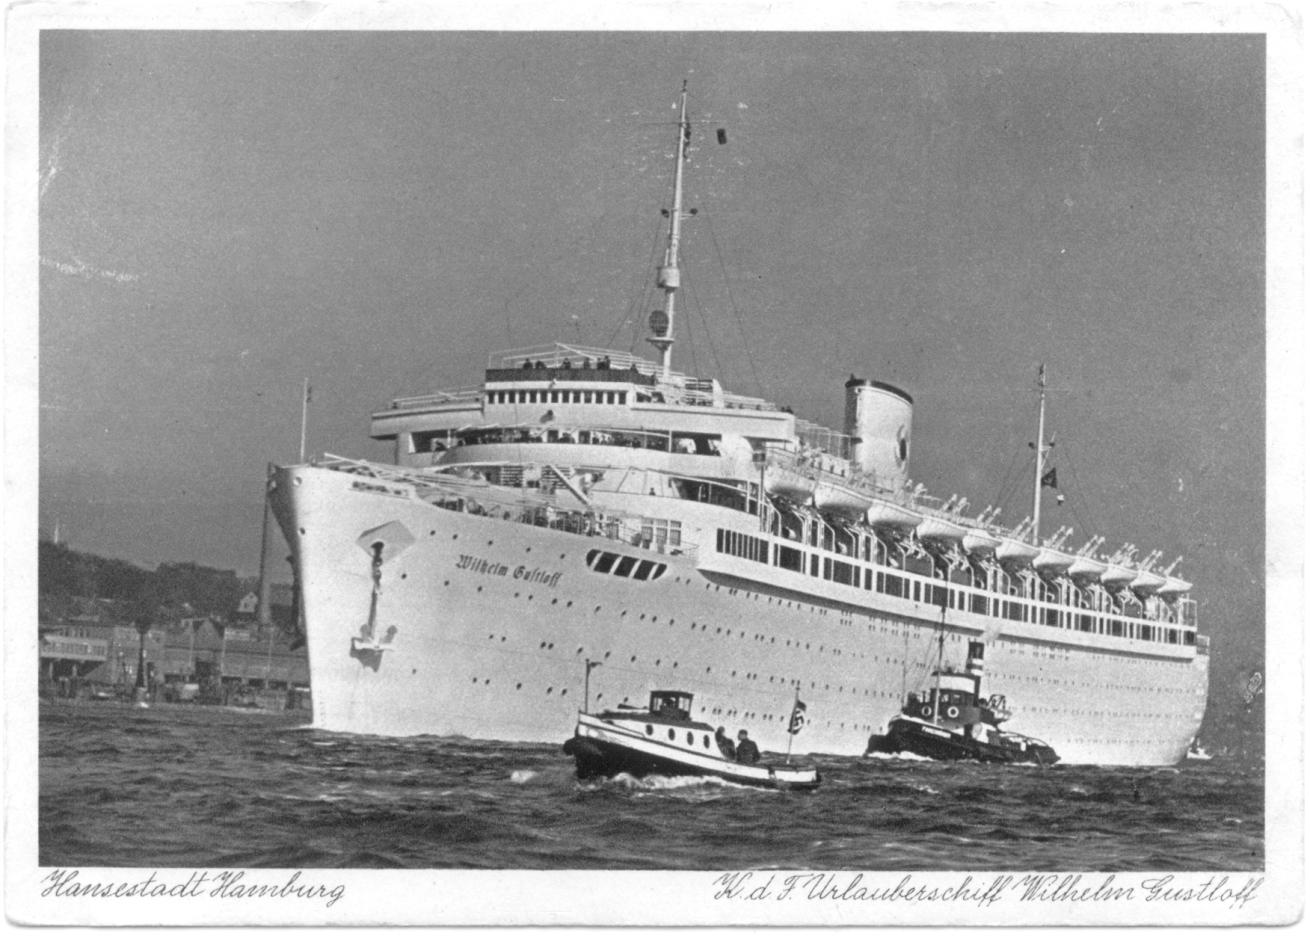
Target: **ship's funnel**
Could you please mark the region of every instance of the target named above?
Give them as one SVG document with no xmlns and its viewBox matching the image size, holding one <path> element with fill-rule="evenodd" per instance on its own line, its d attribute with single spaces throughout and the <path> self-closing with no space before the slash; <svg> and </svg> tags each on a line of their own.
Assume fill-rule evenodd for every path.
<svg viewBox="0 0 1310 936">
<path fill-rule="evenodd" d="M 851 463 L 856 470 L 874 473 L 879 483 L 893 487 L 901 487 L 907 478 L 911 443 L 913 400 L 907 393 L 891 385 L 852 376 L 846 383 L 846 410 L 845 431 L 851 438 Z"/>
</svg>

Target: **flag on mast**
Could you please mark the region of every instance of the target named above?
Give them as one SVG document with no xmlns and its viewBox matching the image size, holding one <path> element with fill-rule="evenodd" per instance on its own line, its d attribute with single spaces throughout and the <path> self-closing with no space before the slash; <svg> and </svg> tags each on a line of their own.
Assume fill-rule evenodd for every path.
<svg viewBox="0 0 1310 936">
<path fill-rule="evenodd" d="M 1055 467 L 1051 467 L 1041 478 L 1041 486 L 1053 488 L 1058 490 L 1057 471 Z"/>
<path fill-rule="evenodd" d="M 801 701 L 797 694 L 789 722 L 788 733 L 792 735 L 798 734 L 804 724 L 805 720 L 806 705 Z"/>
</svg>

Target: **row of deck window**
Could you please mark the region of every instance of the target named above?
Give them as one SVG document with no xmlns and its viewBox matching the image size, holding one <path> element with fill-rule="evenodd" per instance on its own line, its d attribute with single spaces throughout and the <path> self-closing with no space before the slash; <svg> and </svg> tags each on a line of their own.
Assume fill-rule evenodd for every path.
<svg viewBox="0 0 1310 936">
<path fill-rule="evenodd" d="M 627 391 L 617 390 L 503 390 L 486 392 L 486 403 L 491 404 L 583 404 L 625 405 L 627 401 Z"/>
<path fill-rule="evenodd" d="M 1017 621 L 1161 643 L 1195 645 L 1195 633 L 1157 624 L 1124 620 L 1083 612 L 1075 608 L 1045 606 L 1026 600 L 1013 600 L 1000 596 L 966 591 L 951 584 L 919 581 L 915 572 L 908 575 L 860 566 L 831 557 L 809 554 L 808 572 L 810 576 L 865 590 L 922 603 Z M 719 528 L 716 535 L 716 551 L 806 574 L 803 551 L 780 544 L 771 544 L 764 538 Z"/>
<path fill-rule="evenodd" d="M 433 430 L 412 432 L 410 445 L 412 453 L 441 451 L 470 445 L 525 444 L 537 443 L 599 445 L 641 449 L 668 453 L 716 456 L 720 454 L 720 435 L 657 431 L 533 426 L 506 427 L 496 426 L 459 430 Z"/>
<path fill-rule="evenodd" d="M 667 564 L 628 555 L 623 555 L 604 550 L 592 549 L 586 553 L 586 565 L 595 572 L 631 578 L 641 581 L 652 581 L 661 577 L 667 569 Z"/>
</svg>

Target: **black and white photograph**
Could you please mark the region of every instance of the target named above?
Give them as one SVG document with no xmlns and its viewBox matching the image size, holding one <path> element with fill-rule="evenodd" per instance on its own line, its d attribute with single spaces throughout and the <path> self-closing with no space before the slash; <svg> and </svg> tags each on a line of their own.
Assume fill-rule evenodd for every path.
<svg viewBox="0 0 1310 936">
<path fill-rule="evenodd" d="M 1304 576 L 1301 25 L 1274 4 L 744 6 L 678 2 L 616 14 L 600 4 L 469 10 L 333 2 L 189 8 L 60 4 L 7 11 L 5 418 L 6 914 L 13 923 L 75 925 L 1240 925 L 1292 923 L 1303 912 Z"/>
</svg>

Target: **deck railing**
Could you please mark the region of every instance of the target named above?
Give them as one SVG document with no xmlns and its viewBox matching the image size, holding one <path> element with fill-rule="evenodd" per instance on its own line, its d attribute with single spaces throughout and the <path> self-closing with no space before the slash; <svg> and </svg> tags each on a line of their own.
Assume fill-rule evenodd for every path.
<svg viewBox="0 0 1310 936">
<path fill-rule="evenodd" d="M 326 454 L 312 464 L 374 479 L 413 485 L 419 499 L 435 507 L 591 537 L 601 537 L 660 554 L 686 556 L 694 560 L 698 554 L 695 544 L 682 542 L 680 534 L 672 537 L 669 531 L 657 528 L 650 518 L 560 506 L 551 495 L 539 488 L 498 486 L 476 478 L 464 477 L 446 472 L 418 472 L 397 467 Z M 552 465 L 541 465 L 542 469 L 562 477 L 562 470 Z"/>
</svg>

